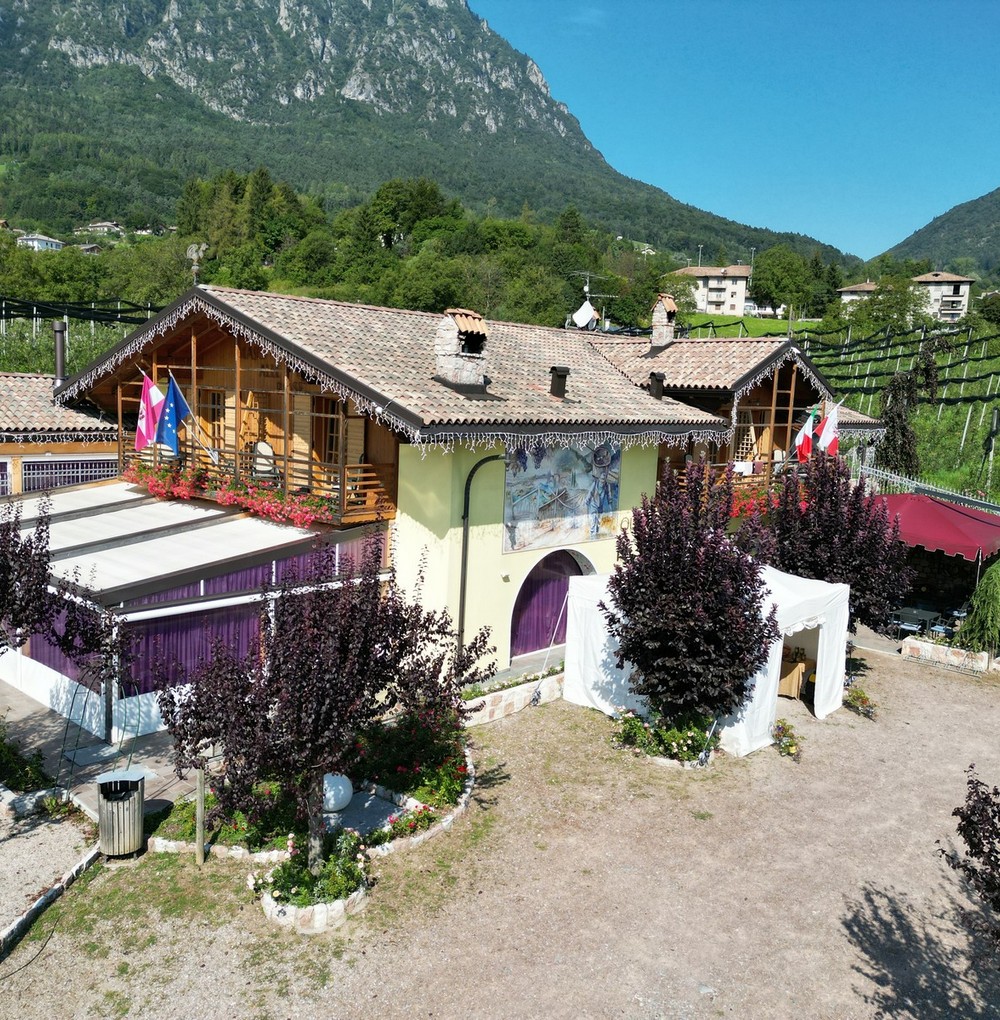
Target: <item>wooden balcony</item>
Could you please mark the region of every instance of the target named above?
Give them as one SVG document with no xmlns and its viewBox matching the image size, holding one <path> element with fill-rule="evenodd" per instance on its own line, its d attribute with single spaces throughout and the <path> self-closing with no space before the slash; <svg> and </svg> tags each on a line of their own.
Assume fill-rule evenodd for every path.
<svg viewBox="0 0 1000 1020">
<path fill-rule="evenodd" d="M 256 444 L 253 450 L 216 449 L 217 462 L 207 450 L 196 449 L 194 454 L 174 458 L 168 449 L 150 447 L 134 457 L 146 467 L 158 467 L 196 478 L 200 494 L 209 499 L 219 499 L 222 490 L 240 493 L 274 491 L 291 505 L 297 500 L 322 509 L 321 521 L 340 527 L 391 519 L 396 516 L 397 464 L 341 464 L 317 461 L 308 457 L 285 457 L 266 444 Z"/>
</svg>

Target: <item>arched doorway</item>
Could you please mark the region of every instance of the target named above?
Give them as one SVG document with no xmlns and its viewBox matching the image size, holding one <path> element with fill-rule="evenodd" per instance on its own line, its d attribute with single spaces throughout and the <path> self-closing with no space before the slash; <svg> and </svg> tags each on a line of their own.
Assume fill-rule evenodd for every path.
<svg viewBox="0 0 1000 1020">
<path fill-rule="evenodd" d="M 593 573 L 595 568 L 584 558 L 563 549 L 546 556 L 535 565 L 523 582 L 513 608 L 511 628 L 511 658 L 549 647 L 550 644 L 564 644 L 566 636 L 566 615 L 563 609 L 570 577 Z"/>
</svg>

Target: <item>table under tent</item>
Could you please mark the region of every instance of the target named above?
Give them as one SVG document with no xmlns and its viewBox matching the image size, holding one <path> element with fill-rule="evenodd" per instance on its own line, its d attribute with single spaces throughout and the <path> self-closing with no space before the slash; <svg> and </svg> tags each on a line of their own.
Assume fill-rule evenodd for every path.
<svg viewBox="0 0 1000 1020">
<path fill-rule="evenodd" d="M 788 648 L 797 647 L 815 663 L 814 714 L 821 720 L 841 706 L 843 697 L 848 621 L 849 586 L 798 577 L 764 566 L 761 573 L 768 592 L 765 608 L 775 605 L 779 636 L 771 645 L 767 662 L 753 678 L 749 698 L 737 713 L 720 721 L 721 748 L 738 757 L 773 743 L 771 728 L 778 714 L 779 685 Z M 642 713 L 646 705 L 629 690 L 630 663 L 619 669 L 616 664 L 617 643 L 608 631 L 599 603 L 611 603 L 607 575 L 592 575 L 570 578 L 568 598 L 564 699 L 614 716 L 626 708 Z"/>
</svg>

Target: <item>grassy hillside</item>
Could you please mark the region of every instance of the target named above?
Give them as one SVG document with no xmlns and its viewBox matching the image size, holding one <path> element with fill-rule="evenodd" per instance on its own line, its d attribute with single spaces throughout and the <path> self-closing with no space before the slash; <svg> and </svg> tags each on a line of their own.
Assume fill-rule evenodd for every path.
<svg viewBox="0 0 1000 1020">
<path fill-rule="evenodd" d="M 986 446 L 994 410 L 1000 408 L 1000 335 L 994 326 L 985 326 L 956 333 L 923 334 L 918 330 L 904 335 L 870 337 L 848 343 L 836 336 L 812 337 L 802 345 L 846 404 L 867 414 L 878 416 L 882 409 L 882 392 L 895 372 L 915 372 L 921 383 L 920 403 L 912 420 L 917 439 L 921 481 L 1000 503 L 1000 459 L 992 472 Z"/>
</svg>

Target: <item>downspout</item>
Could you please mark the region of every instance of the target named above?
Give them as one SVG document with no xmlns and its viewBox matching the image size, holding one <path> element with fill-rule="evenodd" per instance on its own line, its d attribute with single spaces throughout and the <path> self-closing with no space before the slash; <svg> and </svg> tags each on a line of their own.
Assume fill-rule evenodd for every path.
<svg viewBox="0 0 1000 1020">
<path fill-rule="evenodd" d="M 505 454 L 495 454 L 483 458 L 474 464 L 468 473 L 465 484 L 462 521 L 462 535 L 459 603 L 457 627 L 457 643 L 459 651 L 464 648 L 464 635 L 467 579 L 468 569 L 468 543 L 471 490 L 474 477 L 480 468 L 492 461 L 505 460 Z"/>
</svg>

